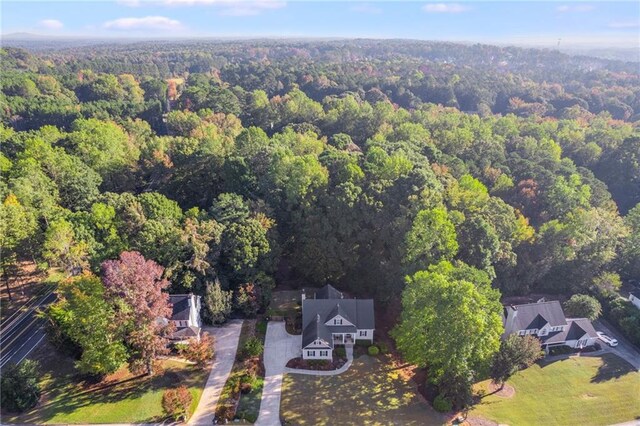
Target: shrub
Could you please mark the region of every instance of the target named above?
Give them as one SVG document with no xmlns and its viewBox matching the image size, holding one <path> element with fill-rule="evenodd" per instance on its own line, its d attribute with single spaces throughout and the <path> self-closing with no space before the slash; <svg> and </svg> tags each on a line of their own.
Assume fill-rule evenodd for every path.
<svg viewBox="0 0 640 426">
<path fill-rule="evenodd" d="M 203 367 L 207 364 L 208 361 L 212 359 L 214 353 L 213 346 L 213 338 L 209 334 L 209 333 L 204 332 L 199 341 L 195 340 L 190 341 L 186 348 L 182 353 L 185 358 L 190 361 L 195 362 L 198 366 Z"/>
<path fill-rule="evenodd" d="M 334 349 L 334 353 L 336 357 L 341 358 L 345 358 L 346 356 L 346 351 L 344 347 L 338 347 Z"/>
<path fill-rule="evenodd" d="M 41 392 L 38 380 L 38 362 L 30 360 L 26 360 L 19 365 L 11 364 L 3 369 L 2 373 L 1 386 L 0 405 L 6 410 L 13 412 L 21 412 L 33 407 L 36 405 L 40 397 Z"/>
<path fill-rule="evenodd" d="M 379 348 L 377 346 L 373 345 L 370 345 L 368 349 L 368 354 L 371 356 L 377 356 L 380 352 Z"/>
<path fill-rule="evenodd" d="M 256 325 L 256 331 L 261 334 L 264 335 L 266 334 L 267 326 L 267 322 L 263 320 L 263 321 L 258 322 Z"/>
<path fill-rule="evenodd" d="M 247 339 L 243 347 L 242 353 L 244 358 L 247 358 L 259 356 L 263 351 L 263 345 L 260 339 L 256 337 L 252 336 Z"/>
<path fill-rule="evenodd" d="M 189 345 L 185 343 L 178 343 L 174 344 L 174 350 L 181 356 L 185 354 L 187 350 Z"/>
<path fill-rule="evenodd" d="M 188 416 L 188 412 L 192 401 L 192 397 L 188 389 L 184 386 L 173 389 L 169 389 L 164 392 L 162 400 L 162 407 L 166 414 L 173 419 L 178 420 L 186 420 Z"/>
<path fill-rule="evenodd" d="M 549 354 L 552 355 L 558 355 L 569 354 L 573 352 L 572 348 L 568 346 L 563 345 L 561 346 L 557 346 L 549 348 Z"/>
<path fill-rule="evenodd" d="M 380 353 L 385 354 L 389 352 L 389 350 L 388 345 L 384 342 L 379 342 L 378 346 L 380 350 Z"/>
<path fill-rule="evenodd" d="M 450 400 L 441 394 L 440 394 L 434 399 L 433 404 L 433 408 L 437 411 L 442 413 L 451 411 L 452 409 L 452 404 Z"/>
</svg>

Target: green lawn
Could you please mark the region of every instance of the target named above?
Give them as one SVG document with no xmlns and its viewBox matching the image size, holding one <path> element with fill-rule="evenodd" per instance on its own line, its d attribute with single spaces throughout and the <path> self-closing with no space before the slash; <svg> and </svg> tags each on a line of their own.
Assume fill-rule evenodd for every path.
<svg viewBox="0 0 640 426">
<path fill-rule="evenodd" d="M 445 420 L 429 406 L 417 393 L 415 385 L 404 378 L 384 361 L 366 356 L 356 359 L 347 372 L 336 376 L 315 376 L 286 374 L 284 377 L 281 404 L 281 415 L 286 421 L 286 425 L 387 425 L 391 424 L 412 425 L 441 425 Z"/>
<path fill-rule="evenodd" d="M 193 399 L 191 413 L 195 408 L 200 398 L 210 369 L 201 369 L 188 364 L 168 360 L 163 362 L 164 372 L 152 377 L 133 377 L 124 369 L 115 375 L 107 385 L 87 385 L 81 382 L 69 358 L 59 355 L 48 345 L 43 345 L 37 352 L 35 357 L 41 361 L 43 395 L 38 405 L 33 409 L 18 416 L 2 415 L 2 423 L 29 423 L 34 424 L 57 423 L 120 423 L 157 422 L 164 417 L 161 405 L 162 394 L 167 388 L 184 385 L 190 389 Z"/>
<path fill-rule="evenodd" d="M 479 405 L 475 406 L 470 415 L 487 418 L 496 422 L 517 425 L 543 424 L 548 425 L 601 425 L 618 423 L 640 418 L 640 373 L 632 369 L 630 365 L 615 355 L 606 354 L 601 357 L 574 357 L 549 363 L 537 364 L 515 375 L 508 383 L 515 388 L 515 395 L 511 398 L 504 398 L 493 395 L 485 396 Z M 478 386 L 486 389 L 487 382 L 483 382 Z"/>
</svg>

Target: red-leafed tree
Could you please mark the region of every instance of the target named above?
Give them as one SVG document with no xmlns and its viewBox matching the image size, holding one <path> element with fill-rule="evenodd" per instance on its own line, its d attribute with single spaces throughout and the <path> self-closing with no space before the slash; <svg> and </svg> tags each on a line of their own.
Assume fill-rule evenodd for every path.
<svg viewBox="0 0 640 426">
<path fill-rule="evenodd" d="M 162 291 L 169 286 L 169 282 L 162 278 L 163 268 L 152 260 L 146 260 L 139 252 L 123 252 L 117 260 L 105 261 L 102 265 L 102 272 L 105 289 L 105 297 L 116 305 L 116 321 L 127 330 L 125 340 L 130 350 L 129 364 L 132 371 L 142 371 L 146 366 L 147 374 L 153 374 L 153 361 L 157 356 L 167 352 L 167 341 L 165 336 L 171 331 L 170 326 L 164 319 L 170 317 L 172 311 L 168 295 Z"/>
</svg>

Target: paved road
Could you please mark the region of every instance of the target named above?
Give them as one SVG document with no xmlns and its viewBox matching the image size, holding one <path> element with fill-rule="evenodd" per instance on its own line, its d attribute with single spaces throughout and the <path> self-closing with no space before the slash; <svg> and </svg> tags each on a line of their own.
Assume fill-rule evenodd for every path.
<svg viewBox="0 0 640 426">
<path fill-rule="evenodd" d="M 287 362 L 291 359 L 301 355 L 301 336 L 289 335 L 286 331 L 284 322 L 269 321 L 265 341 L 264 354 L 265 378 L 259 416 L 255 424 L 257 426 L 276 426 L 280 425 L 280 405 L 283 374 L 285 370 Z"/>
<path fill-rule="evenodd" d="M 200 401 L 194 413 L 187 424 L 191 425 L 202 425 L 211 426 L 214 416 L 216 407 L 221 393 L 231 371 L 235 360 L 243 320 L 233 320 L 221 327 L 204 327 L 202 331 L 209 332 L 214 338 L 214 342 L 215 360 L 209 377 L 207 381 Z"/>
<path fill-rule="evenodd" d="M 11 319 L 3 325 L 0 334 L 0 368 L 11 362 L 18 364 L 30 354 L 45 337 L 45 332 L 44 328 L 45 320 L 37 317 L 37 311 L 51 303 L 56 299 L 56 295 L 51 292 L 34 301 L 34 302 L 26 311 Z"/>
<path fill-rule="evenodd" d="M 602 341 L 598 341 L 604 350 L 615 354 L 627 361 L 640 372 L 640 354 L 633 345 L 614 328 L 609 324 L 602 320 L 594 320 L 594 326 L 597 331 L 601 331 L 610 336 L 618 340 L 618 346 L 612 348 Z"/>
</svg>

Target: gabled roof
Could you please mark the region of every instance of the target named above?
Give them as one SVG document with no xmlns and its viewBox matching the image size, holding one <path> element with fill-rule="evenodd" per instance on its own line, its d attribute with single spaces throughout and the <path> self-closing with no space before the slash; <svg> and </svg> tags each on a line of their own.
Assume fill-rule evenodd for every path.
<svg viewBox="0 0 640 426">
<path fill-rule="evenodd" d="M 339 301 L 337 304 L 336 302 L 335 307 L 334 307 L 326 318 L 325 322 L 330 320 L 335 317 L 339 315 L 340 316 L 353 324 L 354 323 L 349 316 L 349 315 Z"/>
<path fill-rule="evenodd" d="M 597 332 L 589 320 L 585 318 L 578 318 L 574 319 L 567 319 L 567 321 L 571 326 L 569 332 L 567 336 L 567 340 L 573 340 L 578 339 L 582 337 L 586 334 L 592 338 L 598 338 Z M 574 330 L 574 334 L 572 334 L 572 329 Z M 577 336 L 576 333 L 581 333 Z"/>
<path fill-rule="evenodd" d="M 540 329 L 544 327 L 548 322 L 542 315 L 538 314 L 529 325 L 526 326 L 525 329 Z"/>
<path fill-rule="evenodd" d="M 189 301 L 192 296 L 191 294 L 177 294 L 173 295 L 169 295 L 169 300 L 172 305 L 172 313 L 171 320 L 177 321 L 178 320 L 189 320 L 190 316 L 190 306 Z"/>
<path fill-rule="evenodd" d="M 170 339 L 176 340 L 184 338 L 197 337 L 200 335 L 201 328 L 193 326 L 188 327 L 183 327 L 178 329 L 171 334 Z"/>
<path fill-rule="evenodd" d="M 332 349 L 333 347 L 332 342 L 332 338 L 331 333 L 318 313 L 315 318 L 310 321 L 304 328 L 303 333 L 302 346 L 303 348 L 309 345 L 318 339 L 325 340 Z"/>
<path fill-rule="evenodd" d="M 302 348 L 307 346 L 318 338 L 326 340 L 332 348 L 333 346 L 331 333 L 354 333 L 359 329 L 375 329 L 375 324 L 373 300 L 369 299 L 306 299 L 302 301 L 303 323 Z M 341 326 L 330 326 L 324 325 L 327 321 L 335 316 L 334 312 L 340 312 L 343 317 L 351 322 L 354 326 L 343 325 Z"/>
<path fill-rule="evenodd" d="M 541 328 L 547 323 L 552 327 L 559 326 L 567 324 L 561 305 L 558 301 L 551 301 L 547 302 L 534 303 L 512 306 L 507 306 L 505 310 L 506 315 L 505 322 L 505 335 L 528 329 Z"/>
<path fill-rule="evenodd" d="M 328 284 L 316 291 L 315 295 L 315 299 L 343 299 L 343 294 L 329 284 Z"/>
<path fill-rule="evenodd" d="M 547 336 L 538 336 L 543 344 L 550 344 L 563 343 L 572 340 L 579 340 L 586 334 L 591 338 L 596 338 L 598 337 L 597 333 L 592 324 L 588 319 L 582 318 L 576 319 L 567 319 L 568 326 L 562 331 L 549 333 Z"/>
</svg>

